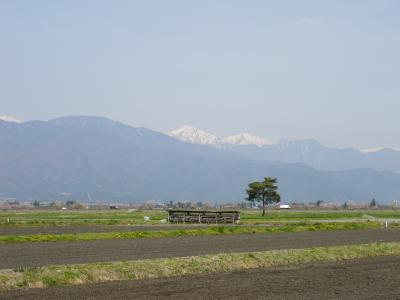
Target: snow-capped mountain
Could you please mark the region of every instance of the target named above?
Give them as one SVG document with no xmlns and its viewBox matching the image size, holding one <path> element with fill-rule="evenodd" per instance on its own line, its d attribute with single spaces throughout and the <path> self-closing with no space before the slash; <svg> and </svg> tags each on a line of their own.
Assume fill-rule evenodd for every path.
<svg viewBox="0 0 400 300">
<path fill-rule="evenodd" d="M 0 121 L 14 123 L 22 123 L 22 121 L 16 118 L 9 116 L 0 116 Z"/>
<path fill-rule="evenodd" d="M 212 146 L 221 147 L 225 145 L 247 145 L 254 145 L 260 147 L 274 144 L 275 143 L 265 138 L 260 137 L 251 135 L 247 133 L 241 133 L 237 135 L 229 136 L 224 138 L 220 138 L 215 135 L 191 126 L 185 125 L 168 133 L 169 136 L 173 137 L 185 142 L 189 142 L 195 144 L 207 145 Z"/>
<path fill-rule="evenodd" d="M 315 201 L 319 199 L 334 201 L 354 200 L 365 201 L 375 197 L 380 201 L 389 201 L 400 198 L 400 174 L 369 169 L 400 171 L 400 153 L 389 149 L 364 155 L 355 149 L 336 149 L 326 147 L 313 140 L 293 141 L 282 141 L 276 144 L 261 146 L 224 144 L 218 147 L 185 143 L 161 133 L 144 128 L 138 128 L 100 117 L 73 116 L 47 121 L 37 121 L 18 123 L 0 122 L 0 198 L 31 199 L 40 199 L 51 201 L 58 199 L 87 200 L 89 192 L 93 199 L 104 201 L 115 199 L 132 202 L 153 199 L 164 201 L 187 199 L 194 201 L 242 201 L 247 183 L 269 175 L 279 178 L 280 193 L 285 201 Z M 207 134 L 194 130 L 195 135 L 202 143 L 221 141 L 216 137 L 212 138 Z M 182 134 L 194 131 L 187 128 Z M 304 164 L 315 165 L 319 168 L 312 168 Z"/>
<path fill-rule="evenodd" d="M 379 147 L 375 147 L 377 148 L 361 149 L 359 151 L 364 154 L 373 153 L 374 153 L 386 150 L 396 151 L 399 152 L 400 150 L 400 149 L 394 148 L 389 148 Z"/>
<path fill-rule="evenodd" d="M 381 171 L 384 170 L 400 173 L 400 150 L 392 148 L 377 148 L 361 150 L 349 148 L 345 149 L 330 147 L 326 147 L 317 141 L 312 139 L 300 140 L 289 140 L 283 139 L 275 142 L 261 137 L 253 136 L 247 133 L 221 138 L 214 135 L 189 126 L 185 126 L 169 133 L 170 136 L 177 138 L 181 141 L 210 146 L 238 154 L 251 159 L 285 163 L 302 163 L 321 170 L 346 170 L 364 168 L 370 168 Z"/>
<path fill-rule="evenodd" d="M 258 136 L 254 136 L 247 133 L 241 133 L 241 134 L 230 136 L 227 137 L 222 140 L 224 144 L 241 145 L 255 145 L 259 147 L 273 144 L 275 143 L 265 138 L 260 137 Z"/>
<path fill-rule="evenodd" d="M 169 136 L 173 137 L 185 142 L 189 142 L 195 144 L 215 146 L 218 146 L 220 143 L 220 139 L 216 136 L 207 132 L 201 130 L 197 128 L 191 126 L 185 125 L 168 133 Z"/>
</svg>

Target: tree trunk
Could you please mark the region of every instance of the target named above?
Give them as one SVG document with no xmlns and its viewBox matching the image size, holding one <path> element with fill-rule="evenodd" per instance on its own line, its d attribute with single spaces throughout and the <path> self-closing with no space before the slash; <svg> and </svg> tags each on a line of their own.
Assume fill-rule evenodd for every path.
<svg viewBox="0 0 400 300">
<path fill-rule="evenodd" d="M 263 212 L 262 216 L 265 216 L 265 200 L 264 198 L 262 202 L 263 204 Z"/>
</svg>

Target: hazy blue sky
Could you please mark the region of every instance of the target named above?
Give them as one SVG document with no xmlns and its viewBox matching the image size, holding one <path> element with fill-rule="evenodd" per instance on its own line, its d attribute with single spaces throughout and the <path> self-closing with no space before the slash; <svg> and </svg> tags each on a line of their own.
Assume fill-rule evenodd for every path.
<svg viewBox="0 0 400 300">
<path fill-rule="evenodd" d="M 365 148 L 379 146 L 400 147 L 400 0 L 353 1 L 349 0 L 313 1 L 222 1 L 218 0 L 178 1 L 141 1 L 95 0 L 37 1 L 0 0 L 0 115 L 12 115 L 24 120 L 53 118 L 68 115 L 96 115 L 105 116 L 137 126 L 143 126 L 161 131 L 166 131 L 184 124 L 194 125 L 222 136 L 244 131 L 274 139 L 282 138 L 299 139 L 312 137 L 328 145 Z"/>
</svg>

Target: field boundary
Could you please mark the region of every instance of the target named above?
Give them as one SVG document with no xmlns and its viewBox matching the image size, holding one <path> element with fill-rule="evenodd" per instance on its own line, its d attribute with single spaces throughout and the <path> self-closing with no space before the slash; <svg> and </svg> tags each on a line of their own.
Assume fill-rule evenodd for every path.
<svg viewBox="0 0 400 300">
<path fill-rule="evenodd" d="M 163 210 L 140 210 L 136 211 L 122 210 L 68 210 L 64 211 L 56 210 L 51 210 L 36 209 L 32 210 L 20 210 L 0 211 L 0 226 L 33 226 L 92 225 L 140 225 L 161 224 L 167 220 L 167 213 Z M 371 209 L 365 209 L 361 210 L 293 210 L 287 211 L 269 210 L 263 218 L 258 211 L 241 210 L 241 223 L 246 224 L 267 224 L 279 222 L 296 222 L 308 220 L 308 221 L 323 222 L 328 221 L 347 222 L 351 221 L 356 222 L 365 221 L 369 219 L 372 221 L 381 221 L 400 222 L 400 210 L 387 209 L 383 210 Z"/>
<path fill-rule="evenodd" d="M 375 229 L 382 228 L 382 224 L 378 222 L 362 222 L 358 223 L 352 222 L 347 223 L 316 223 L 310 224 L 306 223 L 298 224 L 291 224 L 271 226 L 214 226 L 205 228 L 193 229 L 180 229 L 170 230 L 148 231 L 100 232 L 88 232 L 65 234 L 46 234 L 24 235 L 4 235 L 0 236 L 0 244 L 9 243 L 51 242 L 78 241 L 100 240 L 121 239 L 156 238 L 186 236 L 205 236 L 231 234 L 246 234 L 269 233 L 297 232 L 310 231 L 323 231 L 346 230 Z"/>
<path fill-rule="evenodd" d="M 136 280 L 154 278 L 237 271 L 246 269 L 263 268 L 304 264 L 318 262 L 338 261 L 352 259 L 357 259 L 380 256 L 400 255 L 400 243 L 379 243 L 325 247 L 318 247 L 302 249 L 280 250 L 257 252 L 233 253 L 173 258 L 153 259 L 104 263 L 77 264 L 71 265 L 56 265 L 0 270 L 0 290 L 9 290 L 25 288 L 44 288 L 104 282 L 118 280 Z"/>
</svg>

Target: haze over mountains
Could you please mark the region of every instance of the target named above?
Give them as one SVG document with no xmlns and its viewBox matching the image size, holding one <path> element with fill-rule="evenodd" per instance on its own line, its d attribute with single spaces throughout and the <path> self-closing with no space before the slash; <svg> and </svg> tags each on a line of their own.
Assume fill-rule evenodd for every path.
<svg viewBox="0 0 400 300">
<path fill-rule="evenodd" d="M 237 153 L 252 159 L 278 162 L 293 163 L 303 163 L 318 169 L 325 170 L 347 170 L 361 168 L 370 168 L 378 170 L 385 170 L 400 173 L 400 151 L 395 149 L 386 148 L 382 148 L 362 150 L 347 148 L 349 149 L 343 149 L 327 147 L 312 139 L 304 140 L 291 141 L 283 139 L 279 141 L 272 141 L 266 138 L 251 135 L 247 133 L 243 133 L 221 139 L 214 135 L 193 127 L 187 125 L 167 133 L 171 136 L 185 142 L 212 146 Z"/>
<path fill-rule="evenodd" d="M 283 201 L 315 201 L 320 199 L 330 201 L 368 201 L 373 197 L 380 201 L 390 201 L 400 198 L 400 175 L 393 172 L 400 172 L 400 153 L 393 150 L 384 150 L 371 153 L 363 153 L 357 150 L 327 148 L 314 141 L 283 141 L 275 142 L 245 134 L 222 139 L 189 127 L 169 133 L 175 137 L 144 128 L 137 128 L 104 118 L 79 116 L 62 118 L 49 121 L 34 121 L 19 123 L 8 120 L 0 120 L 0 198 L 52 200 L 63 199 L 137 202 L 152 199 L 162 201 L 183 200 L 219 202 L 226 201 L 243 201 L 247 182 L 267 176 L 278 177 Z"/>
</svg>

